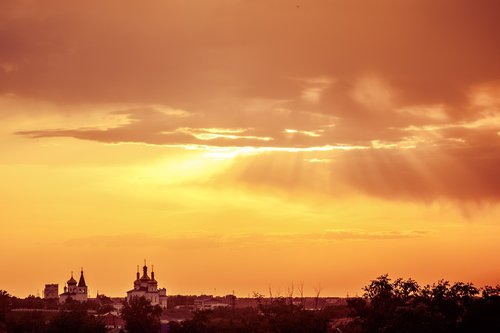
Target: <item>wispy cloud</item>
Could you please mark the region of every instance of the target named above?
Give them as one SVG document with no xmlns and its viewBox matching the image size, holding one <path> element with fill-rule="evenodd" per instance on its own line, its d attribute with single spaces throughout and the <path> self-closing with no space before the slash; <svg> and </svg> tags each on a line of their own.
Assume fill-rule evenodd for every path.
<svg viewBox="0 0 500 333">
<path fill-rule="evenodd" d="M 70 239 L 64 242 L 64 245 L 70 247 L 80 247 L 84 246 L 93 247 L 123 247 L 132 248 L 136 247 L 145 248 L 166 248 L 174 250 L 187 250 L 223 247 L 238 247 L 252 245 L 293 242 L 315 243 L 322 242 L 365 240 L 375 241 L 384 240 L 392 240 L 427 237 L 433 232 L 429 230 L 370 231 L 361 229 L 329 229 L 320 232 L 308 233 L 304 233 L 260 234 L 256 233 L 248 234 L 218 234 L 206 232 L 196 232 L 184 233 L 173 236 L 153 236 L 146 234 L 123 234 L 90 236 Z"/>
</svg>

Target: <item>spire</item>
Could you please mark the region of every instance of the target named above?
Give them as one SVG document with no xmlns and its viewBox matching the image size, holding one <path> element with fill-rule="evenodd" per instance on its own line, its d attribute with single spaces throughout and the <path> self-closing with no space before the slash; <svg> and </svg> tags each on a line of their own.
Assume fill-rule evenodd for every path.
<svg viewBox="0 0 500 333">
<path fill-rule="evenodd" d="M 154 265 L 152 265 L 151 274 L 151 280 L 155 281 L 153 280 L 155 280 L 154 275 Z"/>
<path fill-rule="evenodd" d="M 140 276 L 139 265 L 137 265 L 136 279 L 139 280 L 140 278 Z"/>
<path fill-rule="evenodd" d="M 85 281 L 83 271 L 83 266 L 81 269 L 81 273 L 80 278 L 78 284 L 79 287 L 87 287 Z"/>
</svg>

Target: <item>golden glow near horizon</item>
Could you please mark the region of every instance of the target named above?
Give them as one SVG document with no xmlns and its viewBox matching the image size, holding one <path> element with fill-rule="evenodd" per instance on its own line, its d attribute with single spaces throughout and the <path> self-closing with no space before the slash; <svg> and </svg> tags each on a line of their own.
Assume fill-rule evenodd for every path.
<svg viewBox="0 0 500 333">
<path fill-rule="evenodd" d="M 158 282 L 171 294 L 235 294 L 245 296 L 272 289 L 284 293 L 288 285 L 303 283 L 308 295 L 321 283 L 324 295 L 355 295 L 371 279 L 385 273 L 431 283 L 441 278 L 473 282 L 479 285 L 500 283 L 500 268 L 493 263 L 500 248 L 500 175 L 500 72 L 497 63 L 500 42 L 487 23 L 499 26 L 489 1 L 483 5 L 423 0 L 418 7 L 411 1 L 383 0 L 372 5 L 360 0 L 330 1 L 313 0 L 300 6 L 285 0 L 264 2 L 210 0 L 196 5 L 174 0 L 133 4 L 111 1 L 75 6 L 61 0 L 51 0 L 51 6 L 25 0 L 0 5 L 3 45 L 0 51 L 0 217 L 2 227 L 0 288 L 21 297 L 41 291 L 45 283 L 63 283 L 83 265 L 90 292 L 123 297 L 134 279 L 136 266 L 145 258 L 154 265 Z M 420 58 L 422 48 L 428 51 L 429 57 Z M 464 20 L 475 29 L 465 31 Z M 426 40 L 430 31 L 436 39 Z"/>
</svg>

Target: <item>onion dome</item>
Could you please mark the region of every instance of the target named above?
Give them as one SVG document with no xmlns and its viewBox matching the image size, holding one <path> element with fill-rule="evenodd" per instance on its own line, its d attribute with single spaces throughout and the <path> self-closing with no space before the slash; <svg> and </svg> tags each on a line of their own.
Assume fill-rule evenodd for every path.
<svg viewBox="0 0 500 333">
<path fill-rule="evenodd" d="M 134 284 L 135 285 L 141 284 L 140 283 L 140 276 L 139 269 L 139 265 L 137 265 L 136 281 L 135 279 Z"/>
<path fill-rule="evenodd" d="M 143 276 L 139 279 L 142 281 L 149 281 L 150 279 L 147 273 L 148 267 L 147 269 L 146 263 L 145 261 L 143 268 Z"/>
<path fill-rule="evenodd" d="M 151 278 L 150 283 L 155 284 L 158 282 L 156 281 L 154 275 L 155 277 L 154 271 L 154 267 L 152 264 L 151 274 Z"/>
<path fill-rule="evenodd" d="M 76 285 L 77 283 L 77 282 L 73 277 L 73 272 L 71 272 L 71 277 L 67 282 L 68 285 Z"/>
</svg>

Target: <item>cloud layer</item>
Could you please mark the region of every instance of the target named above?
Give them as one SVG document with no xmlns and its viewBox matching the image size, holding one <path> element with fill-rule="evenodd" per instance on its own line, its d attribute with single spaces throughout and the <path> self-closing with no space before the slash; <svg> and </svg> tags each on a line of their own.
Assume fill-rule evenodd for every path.
<svg viewBox="0 0 500 333">
<path fill-rule="evenodd" d="M 463 99 L 464 90 L 479 83 L 498 80 L 500 74 L 497 12 L 500 6 L 495 0 L 481 0 L 473 4 L 465 0 L 422 1 L 402 0 L 385 0 L 369 3 L 359 0 L 311 0 L 297 8 L 296 3 L 286 0 L 274 0 L 265 2 L 212 0 L 194 4 L 178 0 L 135 3 L 89 1 L 79 6 L 59 0 L 42 3 L 30 0 L 2 2 L 0 37 L 3 45 L 0 56 L 3 72 L 0 86 L 3 91 L 68 102 L 137 101 L 204 108 L 213 97 L 228 96 L 286 99 L 300 90 L 305 100 L 319 101 L 318 94 L 324 92 L 325 84 L 315 78 L 324 76 L 334 78 L 339 89 L 328 94 L 326 101 L 350 104 L 345 92 L 350 90 L 356 78 L 367 73 L 379 75 L 396 87 L 401 101 L 412 104 L 432 104 L 442 102 L 458 105 Z"/>
<path fill-rule="evenodd" d="M 31 138 L 66 137 L 108 143 L 137 143 L 185 147 L 210 151 L 223 148 L 241 152 L 285 152 L 305 154 L 304 160 L 318 162 L 340 182 L 368 194 L 385 197 L 432 200 L 441 197 L 463 200 L 497 200 L 500 196 L 500 179 L 496 171 L 500 161 L 500 44 L 499 2 L 494 0 L 467 1 L 463 0 L 384 0 L 373 2 L 357 0 L 312 0 L 299 4 L 286 0 L 275 0 L 263 2 L 214 0 L 195 3 L 178 0 L 139 3 L 116 1 L 89 1 L 79 6 L 60 0 L 44 1 L 3 1 L 0 7 L 0 94 L 21 100 L 43 100 L 59 106 L 56 112 L 68 115 L 85 112 L 81 104 L 99 109 L 102 105 L 119 104 L 123 107 L 102 112 L 120 119 L 117 123 L 98 126 L 83 123 L 77 126 L 54 126 L 49 123 L 18 127 L 16 134 Z M 265 168 L 270 162 L 257 162 L 246 165 L 239 181 L 281 178 Z M 40 111 L 30 108 L 28 115 Z"/>
</svg>

